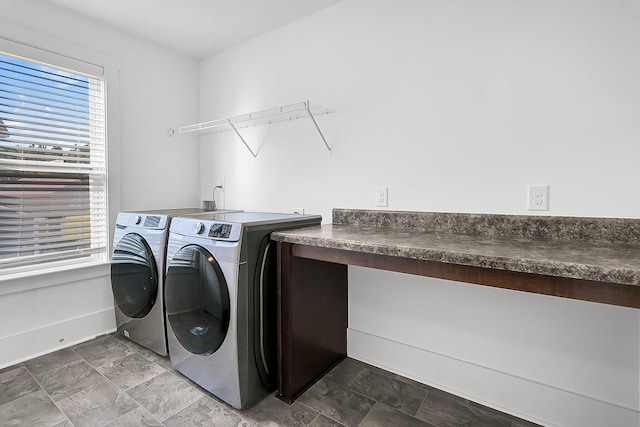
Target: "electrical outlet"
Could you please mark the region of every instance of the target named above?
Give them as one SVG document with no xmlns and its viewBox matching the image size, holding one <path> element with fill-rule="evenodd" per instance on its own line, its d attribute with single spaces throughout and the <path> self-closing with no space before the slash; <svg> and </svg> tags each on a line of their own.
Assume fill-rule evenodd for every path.
<svg viewBox="0 0 640 427">
<path fill-rule="evenodd" d="M 304 208 L 291 208 L 291 213 L 296 214 L 304 214 Z"/>
<path fill-rule="evenodd" d="M 548 204 L 549 206 L 548 200 L 549 186 L 528 186 L 528 210 L 546 211 L 549 209 Z"/>
<path fill-rule="evenodd" d="M 375 206 L 378 207 L 387 207 L 388 205 L 388 187 L 376 187 L 375 192 Z"/>
</svg>

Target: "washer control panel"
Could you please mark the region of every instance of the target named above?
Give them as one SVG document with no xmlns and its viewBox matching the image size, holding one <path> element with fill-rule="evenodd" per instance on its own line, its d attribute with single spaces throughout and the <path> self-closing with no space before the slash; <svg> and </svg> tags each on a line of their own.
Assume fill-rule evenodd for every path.
<svg viewBox="0 0 640 427">
<path fill-rule="evenodd" d="M 214 238 L 218 238 L 227 239 L 231 236 L 231 232 L 233 228 L 231 224 L 225 223 L 214 223 L 210 226 L 208 236 Z"/>
<path fill-rule="evenodd" d="M 186 236 L 196 236 L 202 238 L 209 238 L 214 240 L 231 241 L 239 241 L 243 224 L 225 222 L 214 220 L 206 220 L 194 218 L 178 217 L 172 219 L 170 230 L 173 233 L 180 234 Z"/>
</svg>

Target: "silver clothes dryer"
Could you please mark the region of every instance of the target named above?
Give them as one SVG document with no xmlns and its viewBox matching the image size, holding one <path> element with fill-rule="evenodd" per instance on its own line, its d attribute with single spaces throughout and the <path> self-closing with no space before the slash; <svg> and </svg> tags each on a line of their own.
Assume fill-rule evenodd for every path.
<svg viewBox="0 0 640 427">
<path fill-rule="evenodd" d="M 166 340 L 165 315 L 162 295 L 164 281 L 166 246 L 170 221 L 174 215 L 201 215 L 207 213 L 201 208 L 186 208 L 133 212 L 120 212 L 116 218 L 111 266 L 111 282 L 114 301 L 116 322 L 118 332 L 133 341 L 162 355 L 168 355 Z"/>
<path fill-rule="evenodd" d="M 171 363 L 173 367 L 214 395 L 238 409 L 247 408 L 275 389 L 276 350 L 276 245 L 270 239 L 271 232 L 280 230 L 320 224 L 322 217 L 315 215 L 282 214 L 247 212 L 209 216 L 199 216 L 195 218 L 174 218 L 171 224 L 168 242 L 165 293 L 168 344 Z"/>
</svg>

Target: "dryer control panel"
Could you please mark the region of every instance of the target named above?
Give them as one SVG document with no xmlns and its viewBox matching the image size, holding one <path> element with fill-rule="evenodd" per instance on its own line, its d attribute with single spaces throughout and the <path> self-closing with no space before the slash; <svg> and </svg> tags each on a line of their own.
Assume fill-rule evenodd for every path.
<svg viewBox="0 0 640 427">
<path fill-rule="evenodd" d="M 162 215 L 160 214 L 154 215 L 143 213 L 120 212 L 117 217 L 116 221 L 116 225 L 121 228 L 130 227 L 136 227 L 150 229 L 163 230 L 167 228 L 168 222 L 168 215 Z"/>
</svg>

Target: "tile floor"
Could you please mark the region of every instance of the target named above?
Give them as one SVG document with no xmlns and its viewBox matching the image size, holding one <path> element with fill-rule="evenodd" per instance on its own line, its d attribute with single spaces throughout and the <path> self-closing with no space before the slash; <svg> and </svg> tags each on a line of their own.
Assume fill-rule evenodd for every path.
<svg viewBox="0 0 640 427">
<path fill-rule="evenodd" d="M 529 427 L 533 424 L 493 410 L 352 359 L 347 359 L 330 372 L 290 406 L 270 396 L 248 410 L 237 411 L 206 392 L 171 368 L 169 360 L 117 335 L 112 334 L 0 370 L 0 426 L 15 426 L 77 427 L 84 426 L 168 426 L 265 427 L 288 426 L 331 427 L 447 427 L 470 426 L 503 427 Z"/>
</svg>

